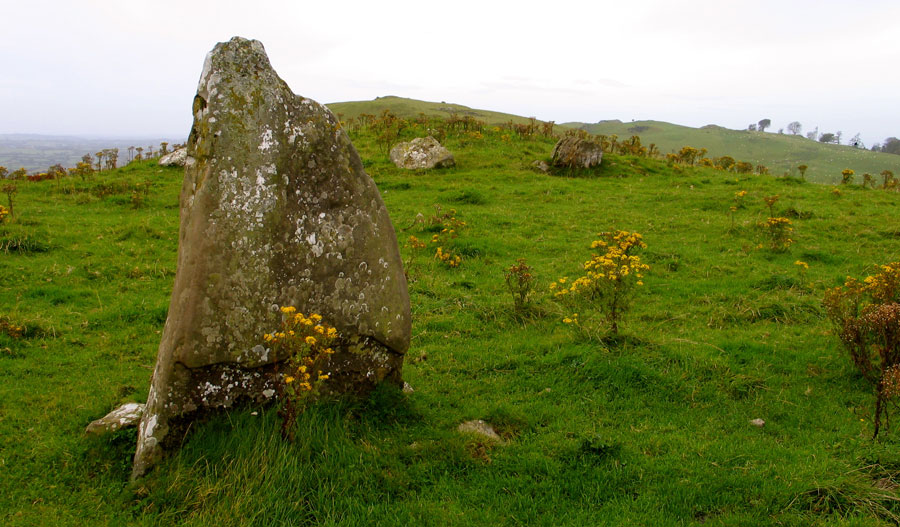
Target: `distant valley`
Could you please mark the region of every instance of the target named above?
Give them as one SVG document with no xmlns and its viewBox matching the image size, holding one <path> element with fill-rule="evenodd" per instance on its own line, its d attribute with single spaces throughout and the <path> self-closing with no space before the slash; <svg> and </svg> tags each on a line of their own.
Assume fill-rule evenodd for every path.
<svg viewBox="0 0 900 527">
<path fill-rule="evenodd" d="M 82 156 L 89 153 L 93 156 L 98 151 L 110 148 L 120 148 L 119 163 L 122 164 L 128 161 L 128 148 L 132 146 L 147 149 L 152 145 L 154 151 L 159 148 L 159 144 L 164 141 L 172 144 L 184 142 L 185 138 L 106 138 L 29 134 L 0 134 L 0 166 L 6 166 L 10 171 L 23 167 L 30 172 L 44 171 L 52 165 L 60 164 L 66 167 L 72 167 L 81 160 Z"/>
</svg>

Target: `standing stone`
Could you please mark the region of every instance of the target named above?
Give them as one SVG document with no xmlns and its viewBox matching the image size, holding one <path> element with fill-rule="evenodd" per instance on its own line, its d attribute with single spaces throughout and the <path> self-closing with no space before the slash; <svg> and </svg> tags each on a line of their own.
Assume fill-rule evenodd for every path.
<svg viewBox="0 0 900 527">
<path fill-rule="evenodd" d="M 260 42 L 236 37 L 215 47 L 206 58 L 193 106 L 194 122 L 189 138 L 181 198 L 178 263 L 171 301 L 145 410 L 139 428 L 132 478 L 140 477 L 170 447 L 177 445 L 191 419 L 209 410 L 232 405 L 239 400 L 262 401 L 272 398 L 281 379 L 276 368 L 284 358 L 263 345 L 262 335 L 275 332 L 281 322 L 280 306 L 293 306 L 303 313 L 318 313 L 342 335 L 328 368 L 331 378 L 324 386 L 331 391 L 364 393 L 384 379 L 402 386 L 401 365 L 410 340 L 410 304 L 395 233 L 376 186 L 364 171 L 359 156 L 335 116 L 318 102 L 295 95 L 273 69 Z"/>
<path fill-rule="evenodd" d="M 559 140 L 552 151 L 552 164 L 557 167 L 572 168 L 582 168 L 586 169 L 599 165 L 601 162 L 603 153 L 600 144 L 583 138 L 571 136 Z"/>
<path fill-rule="evenodd" d="M 455 166 L 455 160 L 451 152 L 440 144 L 437 140 L 429 136 L 424 138 L 416 138 L 411 141 L 399 143 L 391 149 L 389 155 L 390 159 L 397 167 L 411 170 L 418 169 L 445 168 Z"/>
</svg>

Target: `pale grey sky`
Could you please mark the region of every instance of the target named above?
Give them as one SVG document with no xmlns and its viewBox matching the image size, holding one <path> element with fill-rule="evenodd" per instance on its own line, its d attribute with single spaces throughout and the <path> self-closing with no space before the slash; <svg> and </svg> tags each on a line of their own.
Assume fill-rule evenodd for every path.
<svg viewBox="0 0 900 527">
<path fill-rule="evenodd" d="M 434 101 L 445 101 L 561 122 L 657 119 L 696 127 L 712 123 L 737 129 L 770 117 L 773 132 L 797 119 L 805 132 L 818 125 L 820 132 L 841 130 L 847 139 L 860 131 L 867 146 L 900 133 L 900 3 L 892 1 L 772 0 L 741 1 L 691 0 L 504 2 L 457 0 L 452 2 L 394 1 L 109 1 L 0 0 L 4 21 L 0 36 L 0 133 L 186 136 L 191 124 L 190 106 L 205 55 L 216 43 L 237 35 L 262 40 L 275 68 L 296 92 L 324 103 L 395 95 Z"/>
</svg>

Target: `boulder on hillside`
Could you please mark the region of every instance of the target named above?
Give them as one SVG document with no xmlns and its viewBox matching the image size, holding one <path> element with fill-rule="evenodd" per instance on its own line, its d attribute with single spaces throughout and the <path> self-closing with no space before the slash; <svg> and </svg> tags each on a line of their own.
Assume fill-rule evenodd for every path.
<svg viewBox="0 0 900 527">
<path fill-rule="evenodd" d="M 185 164 L 187 156 L 187 148 L 180 148 L 159 158 L 158 165 L 163 166 L 176 166 L 183 167 Z"/>
<path fill-rule="evenodd" d="M 572 168 L 581 168 L 585 169 L 600 165 L 603 153 L 600 144 L 590 140 L 574 136 L 568 136 L 559 140 L 555 146 L 552 153 L 552 164 L 557 167 Z"/>
<path fill-rule="evenodd" d="M 279 329 L 283 315 L 280 308 L 291 306 L 304 313 L 317 313 L 341 335 L 322 368 L 330 377 L 323 387 L 330 392 L 365 393 L 383 380 L 402 385 L 401 367 L 410 339 L 411 322 L 409 298 L 395 232 L 376 186 L 364 171 L 357 151 L 333 114 L 319 103 L 294 94 L 272 68 L 261 42 L 236 37 L 215 46 L 206 59 L 193 105 L 193 125 L 189 138 L 180 205 L 180 227 L 176 277 L 145 410 L 140 423 L 132 479 L 142 476 L 168 449 L 177 447 L 192 419 L 209 411 L 244 401 L 262 402 L 276 398 L 285 380 L 277 368 L 286 358 L 262 337 Z"/>
<path fill-rule="evenodd" d="M 426 169 L 451 167 L 455 165 L 454 156 L 433 137 L 429 136 L 424 138 L 417 138 L 410 141 L 397 144 L 390 150 L 390 159 L 397 167 L 407 169 Z"/>
</svg>

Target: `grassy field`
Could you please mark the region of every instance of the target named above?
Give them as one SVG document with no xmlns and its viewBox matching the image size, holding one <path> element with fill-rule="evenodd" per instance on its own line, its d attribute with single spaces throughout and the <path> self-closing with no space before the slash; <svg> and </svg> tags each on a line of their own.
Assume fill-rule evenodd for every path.
<svg viewBox="0 0 900 527">
<path fill-rule="evenodd" d="M 728 129 L 718 126 L 695 128 L 657 121 L 641 121 L 624 123 L 620 121 L 605 121 L 592 124 L 576 122 L 560 124 L 559 130 L 566 128 L 582 128 L 593 134 L 617 135 L 622 140 L 638 134 L 645 146 L 654 142 L 662 153 L 676 152 L 685 146 L 708 149 L 708 157 L 731 156 L 738 160 L 768 166 L 772 175 L 781 176 L 786 172 L 795 177 L 800 177 L 796 167 L 803 164 L 807 165 L 806 179 L 813 182 L 831 184 L 840 183 L 842 170 L 849 168 L 856 172 L 857 183 L 861 182 L 863 173 L 870 173 L 880 182 L 880 174 L 884 169 L 900 175 L 900 156 L 844 146 L 811 141 L 802 136 Z M 363 113 L 379 115 L 386 109 L 401 117 L 411 118 L 423 113 L 430 117 L 448 117 L 452 112 L 462 116 L 468 115 L 492 125 L 504 124 L 510 121 L 521 125 L 529 122 L 526 117 L 469 108 L 461 105 L 423 101 L 392 96 L 388 96 L 369 101 L 344 102 L 329 104 L 329 108 L 346 119 L 356 118 Z"/>
<path fill-rule="evenodd" d="M 880 182 L 879 174 L 885 169 L 900 175 L 900 156 L 841 145 L 819 143 L 797 135 L 729 129 L 717 126 L 694 128 L 658 121 L 643 121 L 635 122 L 605 121 L 596 124 L 566 123 L 566 126 L 582 128 L 594 134 L 617 135 L 622 139 L 639 134 L 644 144 L 655 143 L 662 153 L 677 152 L 682 146 L 691 146 L 708 149 L 708 157 L 732 156 L 736 159 L 767 166 L 773 175 L 780 176 L 786 172 L 795 177 L 800 177 L 796 167 L 802 164 L 809 166 L 805 177 L 812 182 L 832 184 L 841 182 L 841 171 L 848 168 L 855 170 L 857 174 L 857 182 L 861 182 L 863 173 L 871 173 Z"/>
<path fill-rule="evenodd" d="M 434 249 L 401 248 L 408 261 L 414 334 L 404 371 L 413 393 L 384 388 L 365 401 L 322 401 L 302 415 L 295 443 L 281 442 L 273 409 L 241 408 L 196 425 L 178 451 L 137 484 L 127 483 L 136 440 L 131 430 L 103 439 L 84 438 L 83 427 L 124 401 L 144 401 L 174 278 L 181 172 L 146 162 L 96 176 L 90 181 L 19 183 L 15 222 L 0 226 L 0 320 L 26 327 L 21 337 L 0 333 L 0 522 L 4 525 L 436 525 L 890 525 L 900 517 L 900 450 L 895 429 L 872 441 L 873 393 L 830 333 L 821 305 L 823 290 L 900 257 L 899 193 L 843 186 L 840 196 L 824 185 L 674 166 L 648 159 L 609 155 L 592 177 L 561 177 L 531 171 L 532 160 L 549 158 L 553 139 L 509 137 L 504 131 L 485 130 L 483 134 L 449 134 L 445 142 L 458 158 L 456 169 L 409 173 L 391 166 L 367 130 L 352 137 L 385 199 L 402 247 L 410 235 L 428 241 L 435 230 L 415 220 L 451 210 L 468 225 L 446 247 L 463 257 L 459 268 L 447 268 L 432 257 Z M 552 301 L 548 285 L 562 276 L 576 277 L 599 230 L 637 230 L 648 246 L 641 255 L 651 268 L 617 339 L 606 338 L 589 305 L 579 306 L 584 332 L 561 322 L 573 310 Z M 521 257 L 535 269 L 537 295 L 527 317 L 514 312 L 503 273 Z M 768 251 L 756 225 L 769 215 L 762 198 L 777 195 L 775 214 L 793 219 L 796 241 L 786 253 Z M 505 439 L 497 444 L 455 431 L 458 424 L 471 419 L 490 421 Z M 748 192 L 733 217 L 729 211 L 741 189 Z M 809 263 L 807 275 L 798 273 L 797 259 Z M 152 183 L 144 200 L 138 190 L 146 180 Z"/>
</svg>

